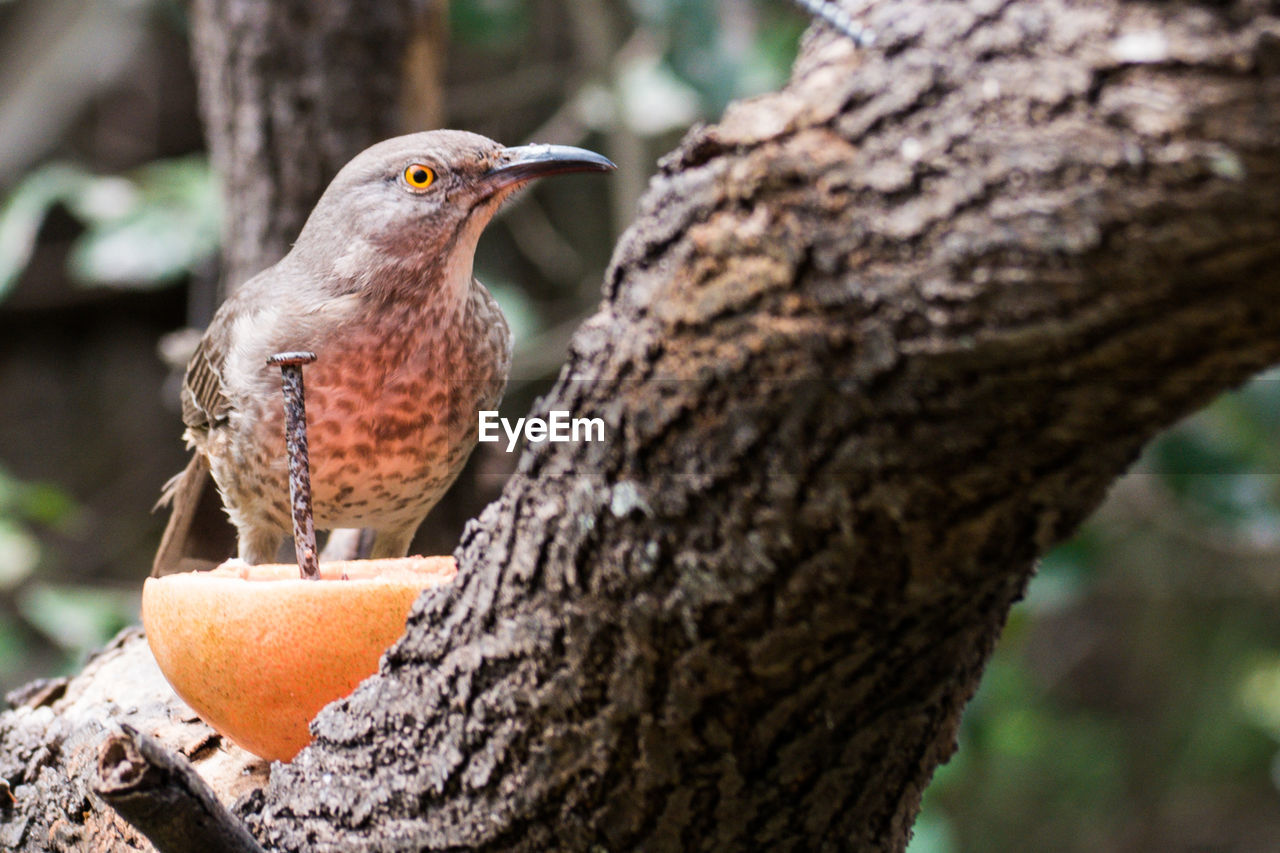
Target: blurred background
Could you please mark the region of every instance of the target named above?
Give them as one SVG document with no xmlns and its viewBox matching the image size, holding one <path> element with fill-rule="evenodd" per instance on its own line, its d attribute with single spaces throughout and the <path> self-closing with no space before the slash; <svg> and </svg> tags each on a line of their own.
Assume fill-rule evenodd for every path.
<svg viewBox="0 0 1280 853">
<path fill-rule="evenodd" d="M 88 652 L 137 618 L 138 596 L 166 517 L 150 513 L 163 481 L 186 463 L 177 406 L 178 377 L 163 355 L 181 348 L 171 333 L 206 323 L 218 300 L 219 190 L 205 158 L 189 55 L 187 4 L 170 0 L 0 0 L 0 689 L 78 669 Z M 1045 558 L 963 722 L 959 752 L 928 790 L 911 851 L 1280 851 L 1280 388 L 1279 375 L 1260 377 L 1159 438 L 1078 536 Z M 696 120 L 714 120 L 729 100 L 782 85 L 806 20 L 784 0 L 455 0 L 450 4 L 444 64 L 433 94 L 446 125 L 476 131 L 510 144 L 533 140 L 579 144 L 607 153 L 622 167 L 610 181 L 566 179 L 544 183 L 506 211 L 481 242 L 476 273 L 501 300 L 517 337 L 516 374 L 503 414 L 522 415 L 555 374 L 573 328 L 596 304 L 608 253 L 660 158 Z M 426 554 L 451 552 L 463 524 L 499 490 L 515 458 L 483 444 L 453 494 L 433 513 L 415 547 Z"/>
</svg>

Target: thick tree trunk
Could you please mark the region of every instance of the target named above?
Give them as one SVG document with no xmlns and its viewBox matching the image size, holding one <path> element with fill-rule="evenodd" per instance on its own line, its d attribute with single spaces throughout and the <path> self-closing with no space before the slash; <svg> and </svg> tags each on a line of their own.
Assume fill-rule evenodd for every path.
<svg viewBox="0 0 1280 853">
<path fill-rule="evenodd" d="M 423 598 L 379 675 L 317 718 L 318 742 L 236 807 L 265 845 L 282 850 L 821 850 L 902 850 L 928 778 L 953 749 L 956 722 L 1035 556 L 1074 528 L 1154 432 L 1280 356 L 1280 18 L 1274 5 L 883 0 L 862 19 L 879 37 L 870 51 L 821 30 L 810 38 L 785 91 L 733 106 L 719 124 L 694 131 L 665 162 L 608 273 L 602 309 L 577 334 L 569 365 L 541 408 L 604 419 L 608 441 L 535 445 L 498 501 L 467 529 L 456 584 Z M 2 755 L 30 715 L 0 721 Z"/>
<path fill-rule="evenodd" d="M 375 3 L 316 3 L 309 0 L 195 0 L 192 11 L 193 44 L 203 113 L 213 163 L 231 200 L 224 223 L 223 282 L 232 289 L 284 255 L 331 177 L 354 155 L 372 143 L 400 132 L 407 60 L 413 59 L 412 75 L 418 90 L 438 94 L 438 82 L 421 75 L 434 65 L 423 52 L 430 28 L 430 0 L 385 0 Z"/>
</svg>

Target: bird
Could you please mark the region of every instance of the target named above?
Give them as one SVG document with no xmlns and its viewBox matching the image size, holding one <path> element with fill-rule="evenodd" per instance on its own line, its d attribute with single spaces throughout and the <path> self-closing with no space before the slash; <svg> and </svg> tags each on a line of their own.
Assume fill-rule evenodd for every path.
<svg viewBox="0 0 1280 853">
<path fill-rule="evenodd" d="M 540 144 L 506 147 L 484 136 L 459 130 L 433 130 L 387 139 L 360 152 L 332 178 L 285 257 L 239 286 L 214 315 L 187 364 L 181 394 L 184 437 L 193 454 L 187 467 L 164 486 L 160 503 L 173 505 L 151 572 L 156 576 L 189 569 L 191 546 L 217 497 L 235 530 L 237 559 L 249 564 L 273 562 L 291 526 L 280 370 L 267 364 L 268 357 L 284 351 L 312 351 L 317 357 L 304 374 L 315 528 L 372 530 L 371 558 L 405 557 L 418 526 L 455 479 L 476 444 L 479 410 L 496 408 L 510 374 L 512 333 L 498 304 L 473 274 L 474 255 L 480 235 L 506 199 L 537 178 L 564 173 L 613 170 L 616 166 L 601 154 L 572 146 Z"/>
</svg>

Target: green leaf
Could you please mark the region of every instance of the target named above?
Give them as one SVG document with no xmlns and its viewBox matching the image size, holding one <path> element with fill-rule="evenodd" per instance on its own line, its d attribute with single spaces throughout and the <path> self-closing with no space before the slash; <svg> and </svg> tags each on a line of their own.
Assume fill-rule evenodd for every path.
<svg viewBox="0 0 1280 853">
<path fill-rule="evenodd" d="M 33 523 L 54 527 L 63 526 L 73 519 L 78 509 L 77 505 L 72 497 L 60 487 L 44 482 L 23 484 L 21 498 L 21 507 L 24 518 Z"/>
<path fill-rule="evenodd" d="M 1280 658 L 1273 658 L 1256 663 L 1240 684 L 1237 696 L 1238 703 L 1250 720 L 1276 740 L 1280 741 Z"/>
<path fill-rule="evenodd" d="M 220 204 L 217 183 L 206 161 L 200 156 L 152 163 L 134 172 L 131 195 L 120 190 L 119 179 L 99 179 L 98 185 L 78 199 L 74 209 L 89 228 L 72 249 L 70 265 L 73 276 L 84 283 L 115 287 L 156 286 L 171 282 L 205 261 L 217 251 L 220 241 Z"/>
<path fill-rule="evenodd" d="M 18 607 L 28 621 L 62 648 L 75 651 L 86 651 L 99 647 L 118 631 L 136 620 L 138 608 L 138 595 L 117 590 L 62 586 L 47 584 L 32 584 L 18 596 Z"/>
<path fill-rule="evenodd" d="M 24 667 L 26 647 L 21 633 L 14 624 L 14 620 L 0 613 L 0 679 L 7 681 L 15 676 Z"/>
<path fill-rule="evenodd" d="M 72 522 L 77 509 L 75 502 L 65 491 L 53 484 L 41 482 L 30 483 L 21 481 L 9 474 L 0 466 L 0 521 L 8 517 L 20 521 L 57 527 Z"/>
<path fill-rule="evenodd" d="M 68 265 L 73 277 L 84 284 L 120 287 L 154 286 L 166 283 L 197 267 L 216 252 L 220 244 L 220 198 L 216 180 L 204 156 L 195 156 L 153 162 L 125 176 L 95 176 L 76 166 L 54 163 L 32 172 L 15 189 L 0 212 L 0 298 L 15 284 L 28 264 L 42 223 L 55 204 L 63 204 L 87 229 L 73 245 Z"/>
<path fill-rule="evenodd" d="M 528 4 L 514 0 L 457 0 L 449 6 L 451 37 L 456 43 L 493 49 L 515 45 L 522 39 L 529 27 Z"/>
<path fill-rule="evenodd" d="M 12 589 L 30 576 L 39 562 L 40 552 L 38 544 L 30 534 L 8 519 L 0 517 L 0 590 Z"/>
<path fill-rule="evenodd" d="M 54 205 L 70 197 L 81 188 L 89 177 L 81 168 L 55 163 L 40 168 L 27 175 L 14 189 L 0 211 L 0 298 L 4 297 L 17 281 L 29 262 L 41 225 Z"/>
<path fill-rule="evenodd" d="M 1072 539 L 1064 542 L 1047 553 L 1039 562 L 1036 573 L 1028 586 L 1023 605 L 1028 610 L 1035 613 L 1054 612 L 1063 610 L 1078 602 L 1087 590 L 1094 573 L 1094 567 L 1099 549 L 1095 536 L 1087 528 Z"/>
</svg>

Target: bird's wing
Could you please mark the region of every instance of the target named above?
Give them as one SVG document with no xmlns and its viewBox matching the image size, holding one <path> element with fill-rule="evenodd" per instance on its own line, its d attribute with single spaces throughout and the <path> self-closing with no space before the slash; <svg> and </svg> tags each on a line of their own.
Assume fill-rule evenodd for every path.
<svg viewBox="0 0 1280 853">
<path fill-rule="evenodd" d="M 221 373 L 225 360 L 225 347 L 218 345 L 222 338 L 215 328 L 211 328 L 198 345 L 187 367 L 181 398 L 183 423 L 190 428 L 206 428 L 227 418 L 230 406 L 224 391 Z"/>
<path fill-rule="evenodd" d="M 222 504 L 210 473 L 209 461 L 202 450 L 197 450 L 184 471 L 166 483 L 158 507 L 170 502 L 172 511 L 153 564 L 152 576 L 160 576 L 181 571 L 208 568 L 235 553 L 235 532 L 220 509 Z M 226 355 L 224 325 L 216 316 L 188 363 L 181 394 L 182 419 L 188 430 L 187 437 L 197 448 L 204 442 L 199 436 L 208 434 L 209 428 L 227 416 L 230 406 L 224 392 L 221 374 Z"/>
<path fill-rule="evenodd" d="M 241 402 L 237 384 L 228 382 L 229 368 L 227 364 L 229 353 L 264 351 L 259 369 L 265 369 L 267 353 L 290 349 L 311 349 L 307 323 L 314 327 L 318 318 L 326 326 L 335 326 L 362 302 L 358 294 L 346 294 L 318 300 L 313 291 L 304 289 L 306 272 L 291 268 L 282 276 L 280 263 L 251 278 L 235 291 L 216 313 L 188 363 L 181 396 L 183 422 L 191 430 L 206 430 L 226 421 Z M 299 290 L 306 290 L 305 297 L 296 297 Z M 244 341 L 245 334 L 253 334 L 253 340 Z M 272 342 L 279 344 L 278 349 L 271 349 Z"/>
<path fill-rule="evenodd" d="M 230 295 L 216 313 L 205 331 L 187 365 L 181 396 L 182 419 L 185 425 L 192 430 L 205 430 L 226 420 L 233 407 L 224 378 L 227 356 L 233 344 L 233 334 L 236 327 L 235 318 L 243 315 L 248 308 L 256 303 L 271 303 L 263 291 L 269 291 L 275 274 L 273 266 L 248 279 Z"/>
</svg>

